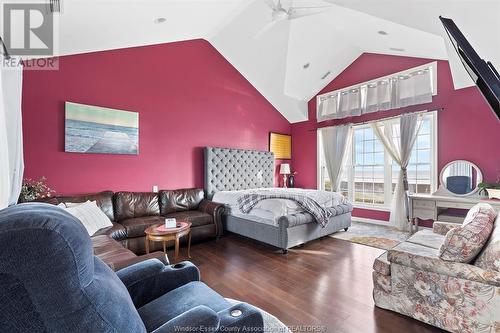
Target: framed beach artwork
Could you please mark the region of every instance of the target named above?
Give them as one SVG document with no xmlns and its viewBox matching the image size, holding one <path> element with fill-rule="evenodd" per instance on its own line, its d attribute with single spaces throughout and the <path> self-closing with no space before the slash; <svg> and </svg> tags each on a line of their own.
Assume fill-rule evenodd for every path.
<svg viewBox="0 0 500 333">
<path fill-rule="evenodd" d="M 89 153 L 138 155 L 139 151 L 139 118 L 138 113 L 88 105 L 66 102 L 65 107 L 65 152 Z"/>
</svg>

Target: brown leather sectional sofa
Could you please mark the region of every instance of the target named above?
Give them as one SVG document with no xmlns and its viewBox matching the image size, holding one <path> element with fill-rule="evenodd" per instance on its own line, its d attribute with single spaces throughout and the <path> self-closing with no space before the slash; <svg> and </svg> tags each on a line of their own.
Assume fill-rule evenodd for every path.
<svg viewBox="0 0 500 333">
<path fill-rule="evenodd" d="M 162 252 L 145 255 L 145 229 L 154 224 L 164 223 L 164 218 L 169 217 L 191 222 L 192 241 L 194 242 L 221 236 L 223 231 L 222 222 L 222 217 L 224 213 L 224 206 L 210 201 L 204 198 L 204 193 L 202 189 L 181 189 L 179 190 L 163 190 L 158 193 L 146 192 L 119 192 L 105 191 L 98 193 L 80 195 L 52 197 L 48 202 L 54 204 L 58 204 L 62 202 L 76 202 L 95 201 L 100 208 L 111 220 L 114 226 L 102 229 L 92 236 L 95 254 L 115 270 L 136 262 L 153 257 L 161 259 Z M 162 243 L 150 243 L 150 251 L 158 251 L 162 249 Z"/>
</svg>

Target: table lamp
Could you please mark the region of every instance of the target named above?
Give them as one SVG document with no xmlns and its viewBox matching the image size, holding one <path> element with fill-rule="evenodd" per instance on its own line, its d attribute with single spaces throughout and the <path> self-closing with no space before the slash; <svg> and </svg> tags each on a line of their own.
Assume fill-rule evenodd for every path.
<svg viewBox="0 0 500 333">
<path fill-rule="evenodd" d="M 284 163 L 280 165 L 280 174 L 283 175 L 283 187 L 286 188 L 287 188 L 287 174 L 288 176 L 291 172 L 290 171 L 290 164 L 286 163 Z"/>
</svg>

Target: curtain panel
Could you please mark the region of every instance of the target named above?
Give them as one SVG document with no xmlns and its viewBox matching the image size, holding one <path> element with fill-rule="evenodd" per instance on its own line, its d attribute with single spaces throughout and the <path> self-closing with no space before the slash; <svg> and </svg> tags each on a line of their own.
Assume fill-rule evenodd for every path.
<svg viewBox="0 0 500 333">
<path fill-rule="evenodd" d="M 340 184 L 340 177 L 342 169 L 346 161 L 347 152 L 350 145 L 352 129 L 352 125 L 344 125 L 340 126 L 329 127 L 320 129 L 321 137 L 323 144 L 323 153 L 325 160 L 326 167 L 331 184 L 331 190 L 335 192 L 339 190 Z"/>
<path fill-rule="evenodd" d="M 351 87 L 345 90 L 340 90 L 325 94 L 319 97 L 317 109 L 317 122 L 334 119 L 342 119 L 347 117 L 358 116 L 364 114 L 432 102 L 432 98 L 434 90 L 434 78 L 433 71 L 435 71 L 434 65 L 429 65 L 428 67 L 376 80 L 360 84 L 359 86 Z"/>
<path fill-rule="evenodd" d="M 395 225 L 398 229 L 405 231 L 409 231 L 408 214 L 409 210 L 408 203 L 408 191 L 409 189 L 407 177 L 407 169 L 413 148 L 422 124 L 422 114 L 409 113 L 401 116 L 399 126 L 394 126 L 390 121 L 379 121 L 371 124 L 376 136 L 382 143 L 386 151 L 396 163 L 400 166 L 400 170 L 391 205 L 390 222 Z"/>
<path fill-rule="evenodd" d="M 21 103 L 22 97 L 22 65 L 15 68 L 9 67 L 1 67 L 0 70 L 0 209 L 17 203 L 21 190 L 24 168 L 22 132 Z M 4 59 L 0 55 L 0 60 Z"/>
</svg>

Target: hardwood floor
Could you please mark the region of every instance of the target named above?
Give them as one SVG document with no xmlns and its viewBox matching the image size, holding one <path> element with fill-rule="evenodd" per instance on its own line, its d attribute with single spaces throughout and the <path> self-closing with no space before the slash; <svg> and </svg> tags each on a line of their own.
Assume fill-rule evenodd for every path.
<svg viewBox="0 0 500 333">
<path fill-rule="evenodd" d="M 372 298 L 372 262 L 383 250 L 328 237 L 311 242 L 300 248 L 291 249 L 287 255 L 282 255 L 275 248 L 230 233 L 219 240 L 193 245 L 191 251 L 192 261 L 199 267 L 203 281 L 224 296 L 253 304 L 276 316 L 289 326 L 303 327 L 310 324 L 319 329 L 315 332 L 341 333 L 356 332 L 385 332 L 389 333 L 412 332 L 443 332 L 438 329 L 404 316 L 375 307 Z M 186 249 L 182 247 L 180 255 L 185 255 Z"/>
</svg>

